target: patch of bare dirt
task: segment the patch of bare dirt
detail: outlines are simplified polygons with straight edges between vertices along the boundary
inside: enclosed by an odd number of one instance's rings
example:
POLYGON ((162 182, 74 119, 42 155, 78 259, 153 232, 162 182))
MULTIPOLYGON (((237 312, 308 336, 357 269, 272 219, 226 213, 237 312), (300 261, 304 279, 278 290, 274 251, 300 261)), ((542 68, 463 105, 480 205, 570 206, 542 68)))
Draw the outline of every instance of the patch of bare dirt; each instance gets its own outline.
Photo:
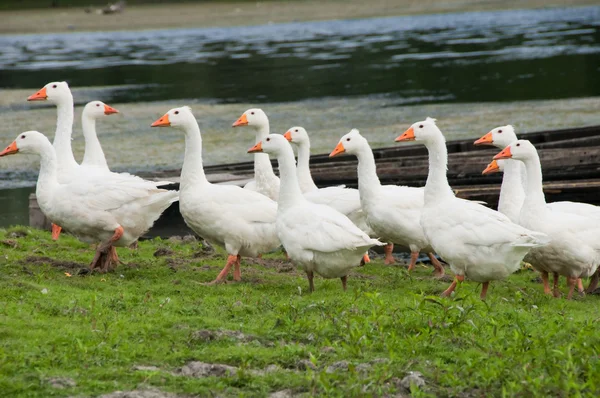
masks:
POLYGON ((44 256, 29 256, 19 262, 23 265, 49 265, 61 269, 67 269, 71 270, 78 269, 87 269, 87 265, 71 261, 65 261, 59 260, 44 256))
POLYGON ((18 245, 17 241, 12 239, 8 239, 0 241, 0 245, 1 244, 4 246, 12 248, 16 248, 18 245))
POLYGON ((217 330, 202 329, 193 332, 191 336, 191 340, 205 342, 229 339, 241 342, 246 343, 257 341, 264 345, 273 346, 274 344, 263 339, 257 336, 246 334, 239 331, 229 330, 223 330, 221 329, 217 330))
POLYGON ((157 249, 153 254, 154 257, 170 256, 174 254, 174 251, 168 248, 164 247, 157 249))
POLYGON ((200 378, 207 377, 215 377, 232 376, 236 374, 238 370, 237 368, 232 366, 221 364, 214 364, 206 363, 198 361, 192 361, 185 365, 179 370, 179 374, 183 376, 200 378))
POLYGON ((161 391, 157 389, 149 388, 151 389, 143 389, 128 391, 117 391, 99 396, 98 398, 179 398, 190 397, 185 395, 180 395, 172 393, 166 392, 161 391))

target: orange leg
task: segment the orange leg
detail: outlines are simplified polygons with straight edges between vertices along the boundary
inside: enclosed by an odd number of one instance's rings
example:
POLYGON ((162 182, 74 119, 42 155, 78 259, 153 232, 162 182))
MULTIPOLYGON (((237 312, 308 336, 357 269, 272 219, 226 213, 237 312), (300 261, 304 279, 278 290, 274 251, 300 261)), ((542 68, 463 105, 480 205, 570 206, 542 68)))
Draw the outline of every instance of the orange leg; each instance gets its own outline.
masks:
POLYGON ((544 292, 544 293, 548 295, 552 293, 551 292, 549 284, 549 277, 548 272, 542 271, 541 272, 541 277, 543 282, 544 292))
POLYGON ((106 272, 110 269, 114 269, 112 262, 116 259, 118 262, 118 254, 117 256, 116 251, 112 245, 122 237, 124 232, 123 228, 120 226, 115 229, 113 236, 105 243, 101 243, 98 247, 95 256, 90 265, 90 269, 93 271, 98 268, 102 272, 106 272))
POLYGON ((553 296, 556 297, 560 297, 561 294, 559 288, 559 274, 555 272, 553 274, 553 296))
POLYGON ((485 282, 482 284, 482 288, 481 292, 480 297, 481 300, 485 300, 489 284, 489 282, 485 282))
POLYGON ((569 287, 569 292, 567 298, 569 300, 571 300, 575 287, 578 278, 568 277, 567 278, 567 279, 569 287))
POLYGON ((448 297, 454 291, 456 287, 458 282, 463 282, 464 280, 464 276, 462 275, 456 275, 455 278, 451 284, 441 295, 443 297, 448 297))
POLYGON ((393 264, 396 262, 394 257, 393 256, 393 250, 394 246, 392 242, 384 246, 384 251, 385 255, 384 264, 389 265, 393 264))
POLYGON ((363 266, 371 261, 369 256, 368 253, 365 253, 362 258, 359 266, 363 266))
POLYGON ((585 296, 585 290, 583 286, 583 283, 581 278, 577 278, 577 288, 580 295, 581 296, 585 296))
POLYGON ((59 237, 62 229, 60 226, 53 223, 52 224, 52 239, 54 240, 58 240, 59 237))
POLYGON ((207 285, 212 285, 222 283, 224 282, 231 268, 236 264, 237 260, 237 256, 233 255, 229 255, 227 259, 227 263, 214 281, 204 284, 207 285))
POLYGON ((429 257, 434 267, 434 275, 439 278, 440 277, 444 276, 445 272, 444 268, 437 258, 432 254, 434 253, 428 253, 428 257, 429 257))
POLYGON ((347 289, 347 276, 344 276, 340 278, 342 283, 343 290, 346 291, 347 289))
POLYGON ((411 252, 411 260, 408 269, 409 272, 413 270, 415 267, 419 253, 420 252, 411 252))
POLYGON ((314 284, 314 275, 312 271, 306 271, 307 276, 309 283, 309 290, 310 292, 314 292, 315 291, 314 284))
POLYGON ((241 256, 237 254, 236 259, 234 266, 234 272, 233 276, 234 280, 238 282, 241 281, 241 256))

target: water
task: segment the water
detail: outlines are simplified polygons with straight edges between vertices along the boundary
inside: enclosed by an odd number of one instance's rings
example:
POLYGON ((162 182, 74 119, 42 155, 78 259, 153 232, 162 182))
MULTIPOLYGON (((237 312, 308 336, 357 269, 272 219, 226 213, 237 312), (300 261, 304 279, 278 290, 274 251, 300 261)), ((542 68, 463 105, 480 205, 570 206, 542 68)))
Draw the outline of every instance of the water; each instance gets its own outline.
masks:
POLYGON ((244 27, 123 32, 75 33, 36 35, 12 35, 0 37, 0 88, 35 88, 51 80, 66 79, 74 86, 127 86, 121 90, 115 90, 108 99, 113 102, 129 102, 197 98, 223 103, 242 102, 280 102, 333 96, 388 95, 404 103, 503 101, 600 95, 600 7, 446 14, 339 21, 310 22, 244 27))
MULTIPOLYGON (((54 129, 55 109, 25 102, 24 98, 49 81, 67 80, 73 88, 88 87, 74 93, 77 104, 99 98, 112 105, 119 104, 123 115, 99 122, 98 128, 109 162, 114 169, 131 171, 178 168, 183 156, 183 137, 177 131, 149 129, 149 124, 172 106, 192 103, 203 130, 206 164, 251 160, 245 152, 252 142, 246 131, 231 131, 230 124, 249 106, 262 103, 270 116, 272 131, 281 132, 292 125, 306 124, 311 134, 314 152, 330 151, 338 138, 353 126, 368 132, 373 146, 392 145, 391 141, 404 124, 432 115, 445 122, 444 131, 452 138, 480 135, 493 126, 506 123, 507 118, 522 131, 600 123, 594 97, 600 95, 600 7, 427 15, 344 21, 309 22, 246 27, 144 31, 0 36, 0 108, 5 122, 0 127, 0 138, 4 147, 19 131, 35 129, 51 134, 54 129), (546 102, 545 108, 526 101, 570 99, 563 102, 546 102)), ((37 174, 37 159, 25 155, 0 160, 0 187, 21 189, 0 192, 0 226, 27 222, 26 199, 37 174)), ((81 159, 83 140, 76 127, 73 144, 77 159, 81 159)))

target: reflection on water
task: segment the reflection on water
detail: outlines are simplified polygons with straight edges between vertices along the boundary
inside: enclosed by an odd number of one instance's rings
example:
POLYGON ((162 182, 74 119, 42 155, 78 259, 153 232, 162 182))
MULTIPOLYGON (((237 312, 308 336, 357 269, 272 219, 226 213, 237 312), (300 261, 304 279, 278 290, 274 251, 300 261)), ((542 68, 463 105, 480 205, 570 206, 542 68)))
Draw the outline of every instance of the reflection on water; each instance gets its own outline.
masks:
POLYGON ((0 37, 0 87, 37 87, 51 80, 66 79, 74 86, 134 85, 134 88, 112 92, 112 102, 198 98, 222 102, 274 102, 333 96, 381 94, 390 95, 401 103, 496 101, 600 95, 600 7, 448 14, 342 21, 308 22, 247 27, 99 33, 79 33, 32 35, 13 35, 0 37))
POLYGON ((31 193, 35 192, 35 187, 25 187, 27 188, 22 188, 6 190, 0 190, 0 227, 5 227, 13 225, 29 225, 28 212, 28 198, 31 193))

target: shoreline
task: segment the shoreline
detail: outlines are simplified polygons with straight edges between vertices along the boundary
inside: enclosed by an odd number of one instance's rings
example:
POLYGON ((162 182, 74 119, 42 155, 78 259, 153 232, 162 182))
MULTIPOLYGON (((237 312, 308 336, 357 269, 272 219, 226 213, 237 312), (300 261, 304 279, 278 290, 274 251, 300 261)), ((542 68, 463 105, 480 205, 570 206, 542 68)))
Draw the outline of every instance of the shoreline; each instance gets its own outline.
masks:
POLYGON ((0 19, 5 21, 0 28, 0 35, 56 33, 98 31, 120 31, 183 28, 201 28, 260 25, 266 24, 330 20, 337 20, 461 12, 465 12, 583 6, 598 5, 594 0, 549 1, 537 0, 510 0, 506 1, 494 0, 482 2, 481 0, 449 0, 444 2, 407 0, 374 0, 367 3, 359 0, 340 1, 295 0, 283 2, 216 2, 159 4, 128 6, 122 14, 102 15, 85 12, 83 7, 64 8, 32 9, 12 11, 0 11, 0 19))

